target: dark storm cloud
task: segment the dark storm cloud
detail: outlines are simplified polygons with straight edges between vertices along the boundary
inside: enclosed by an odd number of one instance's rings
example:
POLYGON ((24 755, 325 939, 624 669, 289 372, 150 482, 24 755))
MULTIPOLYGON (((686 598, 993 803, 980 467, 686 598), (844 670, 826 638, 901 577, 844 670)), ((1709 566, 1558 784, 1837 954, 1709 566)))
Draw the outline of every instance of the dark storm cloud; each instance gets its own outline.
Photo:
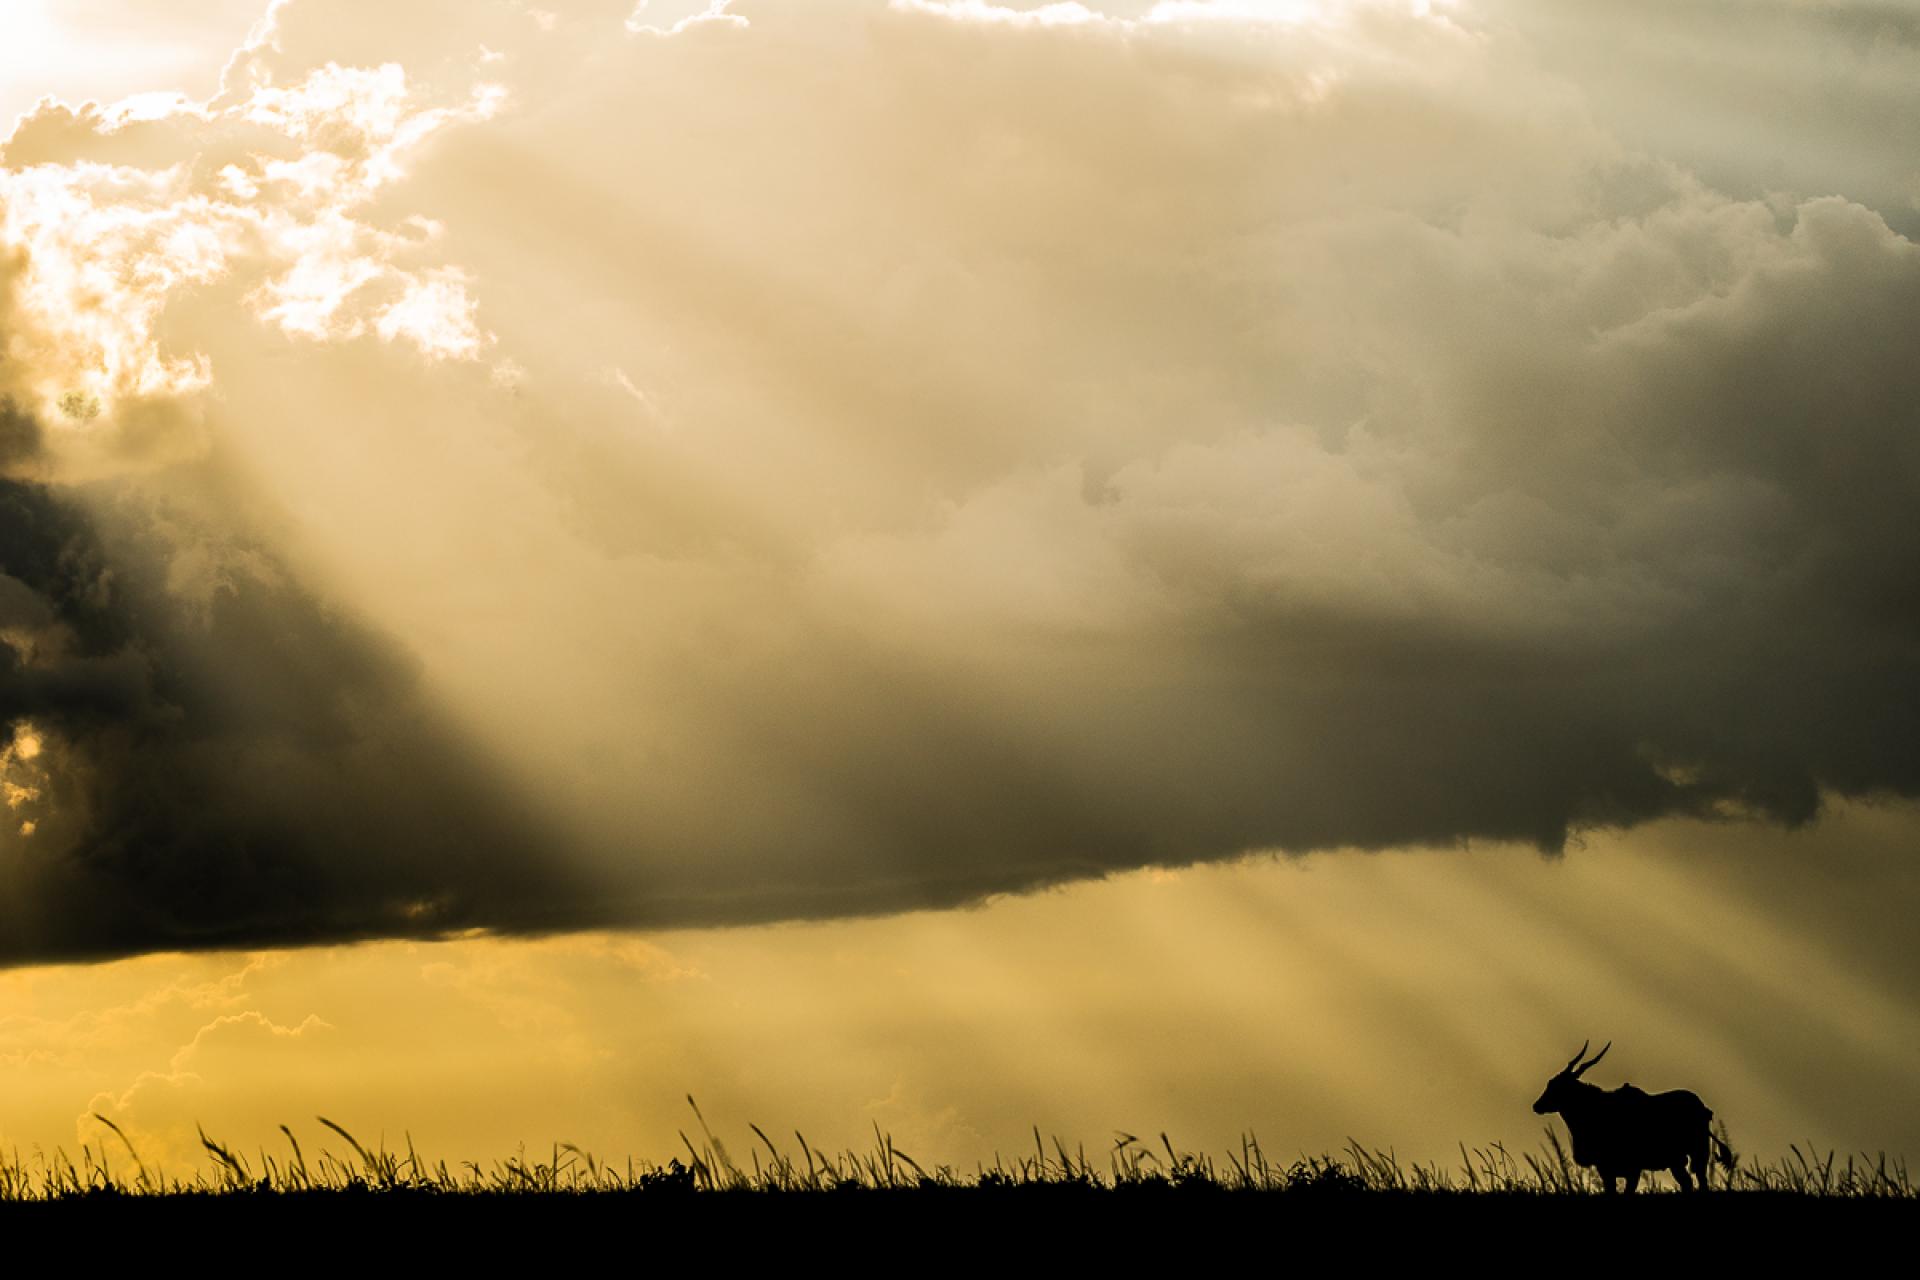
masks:
MULTIPOLYGON (((406 182, 298 224, 303 190, 209 124, 221 169, 191 155, 198 116, 140 128, 47 110, 14 145, 193 174, 173 212, 191 224, 224 190, 265 192, 220 215, 266 246, 299 243, 305 308, 370 254, 380 283, 306 328, 265 329, 271 288, 208 283, 170 311, 169 341, 212 354, 204 434, 249 465, 154 463, 113 479, 9 490, 7 712, 47 740, 7 765, 41 795, 20 805, 12 957, 487 928, 706 924, 940 906, 1116 870, 1278 851, 1518 839, 1557 852, 1586 832, 1684 814, 1804 824, 1829 796, 1920 795, 1920 546, 1909 529, 1920 494, 1919 250, 1889 226, 1877 188, 1715 190, 1658 147, 1624 146, 1594 99, 1510 26, 1362 4, 1349 22, 1238 25, 1210 16, 1042 27, 986 6, 742 3, 739 23, 608 41, 626 6, 486 11, 486 63, 425 4, 388 27, 296 2, 232 70, 225 100, 254 128, 244 92, 305 84, 315 122, 283 134, 276 160, 343 137, 406 182), (510 106, 404 154, 390 107, 466 101, 479 74, 503 77, 510 106), (399 290, 460 286, 481 302, 458 344, 423 319, 411 355, 380 329, 399 290), (244 516, 219 486, 272 493, 295 533, 244 516), (378 34, 419 78, 354 81, 378 34), (317 548, 328 586, 312 586, 281 541, 317 548), (337 106, 355 83, 388 95, 337 106)), ((19 457, 105 456, 14 412, 0 436, 19 457)))
MULTIPOLYGON (((440 932, 481 924, 497 928, 539 927, 558 906, 571 919, 582 896, 526 806, 436 719, 411 666, 389 643, 303 591, 262 548, 222 535, 227 564, 195 605, 180 596, 178 510, 139 494, 94 491, 78 496, 23 481, 0 480, 0 716, 16 730, 5 768, 12 793, 0 928, 0 963, 440 932)), ((168 480, 175 494, 203 486, 222 499, 212 467, 177 471, 168 480)))

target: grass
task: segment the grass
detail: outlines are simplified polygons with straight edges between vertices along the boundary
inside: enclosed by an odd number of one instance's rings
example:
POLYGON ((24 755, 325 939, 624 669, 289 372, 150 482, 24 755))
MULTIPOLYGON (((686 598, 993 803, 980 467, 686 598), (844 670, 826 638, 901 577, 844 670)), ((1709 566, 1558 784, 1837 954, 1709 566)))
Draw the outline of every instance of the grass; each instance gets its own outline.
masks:
MULTIPOLYGON (((736 1158, 689 1098, 699 1140, 682 1132, 683 1151, 664 1162, 606 1162, 570 1143, 554 1144, 544 1158, 520 1154, 485 1165, 428 1160, 407 1139, 403 1150, 366 1146, 342 1125, 318 1116, 322 1132, 311 1154, 285 1125, 285 1149, 239 1152, 200 1132, 206 1163, 189 1176, 155 1173, 125 1132, 103 1115, 100 1141, 82 1143, 77 1161, 63 1151, 0 1154, 0 1203, 133 1198, 309 1198, 336 1194, 416 1200, 425 1197, 592 1197, 640 1193, 648 1197, 750 1193, 1063 1191, 1121 1196, 1134 1192, 1247 1193, 1300 1197, 1373 1195, 1432 1200, 1599 1197, 1595 1176, 1575 1164, 1555 1129, 1548 1128, 1539 1150, 1516 1155, 1500 1144, 1461 1150, 1457 1167, 1403 1161, 1392 1151, 1352 1143, 1340 1153, 1275 1160, 1251 1133, 1235 1149, 1216 1154, 1180 1150, 1164 1132, 1155 1142, 1122 1132, 1097 1153, 1033 1132, 1033 1150, 966 1170, 922 1164, 876 1127, 868 1150, 821 1151, 796 1131, 791 1142, 777 1140, 755 1124, 736 1158)), ((1715 1190, 1823 1200, 1917 1201, 1920 1197, 1904 1161, 1884 1156, 1841 1156, 1796 1146, 1774 1163, 1748 1162, 1730 1149, 1714 1180, 1715 1190)))

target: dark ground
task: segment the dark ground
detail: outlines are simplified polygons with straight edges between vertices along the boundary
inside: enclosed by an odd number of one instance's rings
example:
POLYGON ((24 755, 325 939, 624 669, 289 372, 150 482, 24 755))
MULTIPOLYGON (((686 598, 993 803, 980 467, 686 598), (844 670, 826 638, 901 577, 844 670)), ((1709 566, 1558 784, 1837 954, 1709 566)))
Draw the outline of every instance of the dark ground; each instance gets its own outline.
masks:
POLYGON ((582 1194, 440 1194, 349 1192, 163 1197, 87 1196, 52 1202, 0 1203, 0 1231, 16 1249, 32 1237, 91 1258, 129 1247, 146 1259, 213 1267, 458 1267, 488 1275, 509 1266, 726 1269, 762 1262, 804 1275, 845 1268, 868 1273, 1052 1267, 1190 1268, 1200 1272, 1309 1265, 1367 1272, 1388 1263, 1499 1271, 1585 1272, 1601 1265, 1635 1269, 1812 1266, 1908 1274, 1920 1228, 1920 1201, 1825 1198, 1756 1192, 1625 1197, 1370 1192, 1324 1193, 1038 1188, 828 1192, 613 1192, 582 1194))

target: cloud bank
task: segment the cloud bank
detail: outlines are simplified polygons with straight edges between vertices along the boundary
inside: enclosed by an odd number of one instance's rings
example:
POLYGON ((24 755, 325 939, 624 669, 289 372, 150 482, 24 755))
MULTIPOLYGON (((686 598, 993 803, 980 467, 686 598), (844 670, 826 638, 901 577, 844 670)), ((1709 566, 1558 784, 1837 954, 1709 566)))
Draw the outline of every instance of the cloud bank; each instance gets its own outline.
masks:
MULTIPOLYGON (((6 590, 10 925, 10 959, 392 933, 732 922, 945 905, 1124 868, 1274 851, 1519 839, 1556 852, 1582 831, 1686 814, 1806 823, 1824 797, 1920 794, 1920 548, 1907 529, 1920 487, 1909 332, 1920 313, 1920 255, 1880 169, 1691 150, 1625 119, 1553 26, 1477 5, 509 4, 418 5, 359 22, 354 4, 278 3, 207 102, 41 108, 4 145, 6 590)), ((1806 73, 1871 114, 1891 88, 1844 72, 1907 38, 1864 45, 1838 9, 1806 73)))

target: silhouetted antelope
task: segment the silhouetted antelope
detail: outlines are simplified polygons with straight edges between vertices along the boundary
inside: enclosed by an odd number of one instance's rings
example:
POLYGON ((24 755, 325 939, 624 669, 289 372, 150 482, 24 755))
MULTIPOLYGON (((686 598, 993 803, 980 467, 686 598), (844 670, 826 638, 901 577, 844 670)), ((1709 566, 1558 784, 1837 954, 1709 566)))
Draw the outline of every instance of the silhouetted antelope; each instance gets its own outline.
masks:
POLYGON ((1682 1089, 1650 1095, 1628 1083, 1610 1092, 1579 1080, 1582 1074, 1605 1056, 1611 1042, 1591 1059, 1581 1062, 1590 1040, 1548 1084, 1533 1108, 1537 1114, 1560 1113, 1571 1135, 1574 1162, 1597 1171, 1608 1193, 1616 1191, 1616 1181, 1624 1179, 1628 1193, 1636 1190, 1643 1170, 1667 1169, 1683 1189, 1705 1190, 1712 1139, 1710 1125, 1713 1113, 1696 1094, 1682 1089))

